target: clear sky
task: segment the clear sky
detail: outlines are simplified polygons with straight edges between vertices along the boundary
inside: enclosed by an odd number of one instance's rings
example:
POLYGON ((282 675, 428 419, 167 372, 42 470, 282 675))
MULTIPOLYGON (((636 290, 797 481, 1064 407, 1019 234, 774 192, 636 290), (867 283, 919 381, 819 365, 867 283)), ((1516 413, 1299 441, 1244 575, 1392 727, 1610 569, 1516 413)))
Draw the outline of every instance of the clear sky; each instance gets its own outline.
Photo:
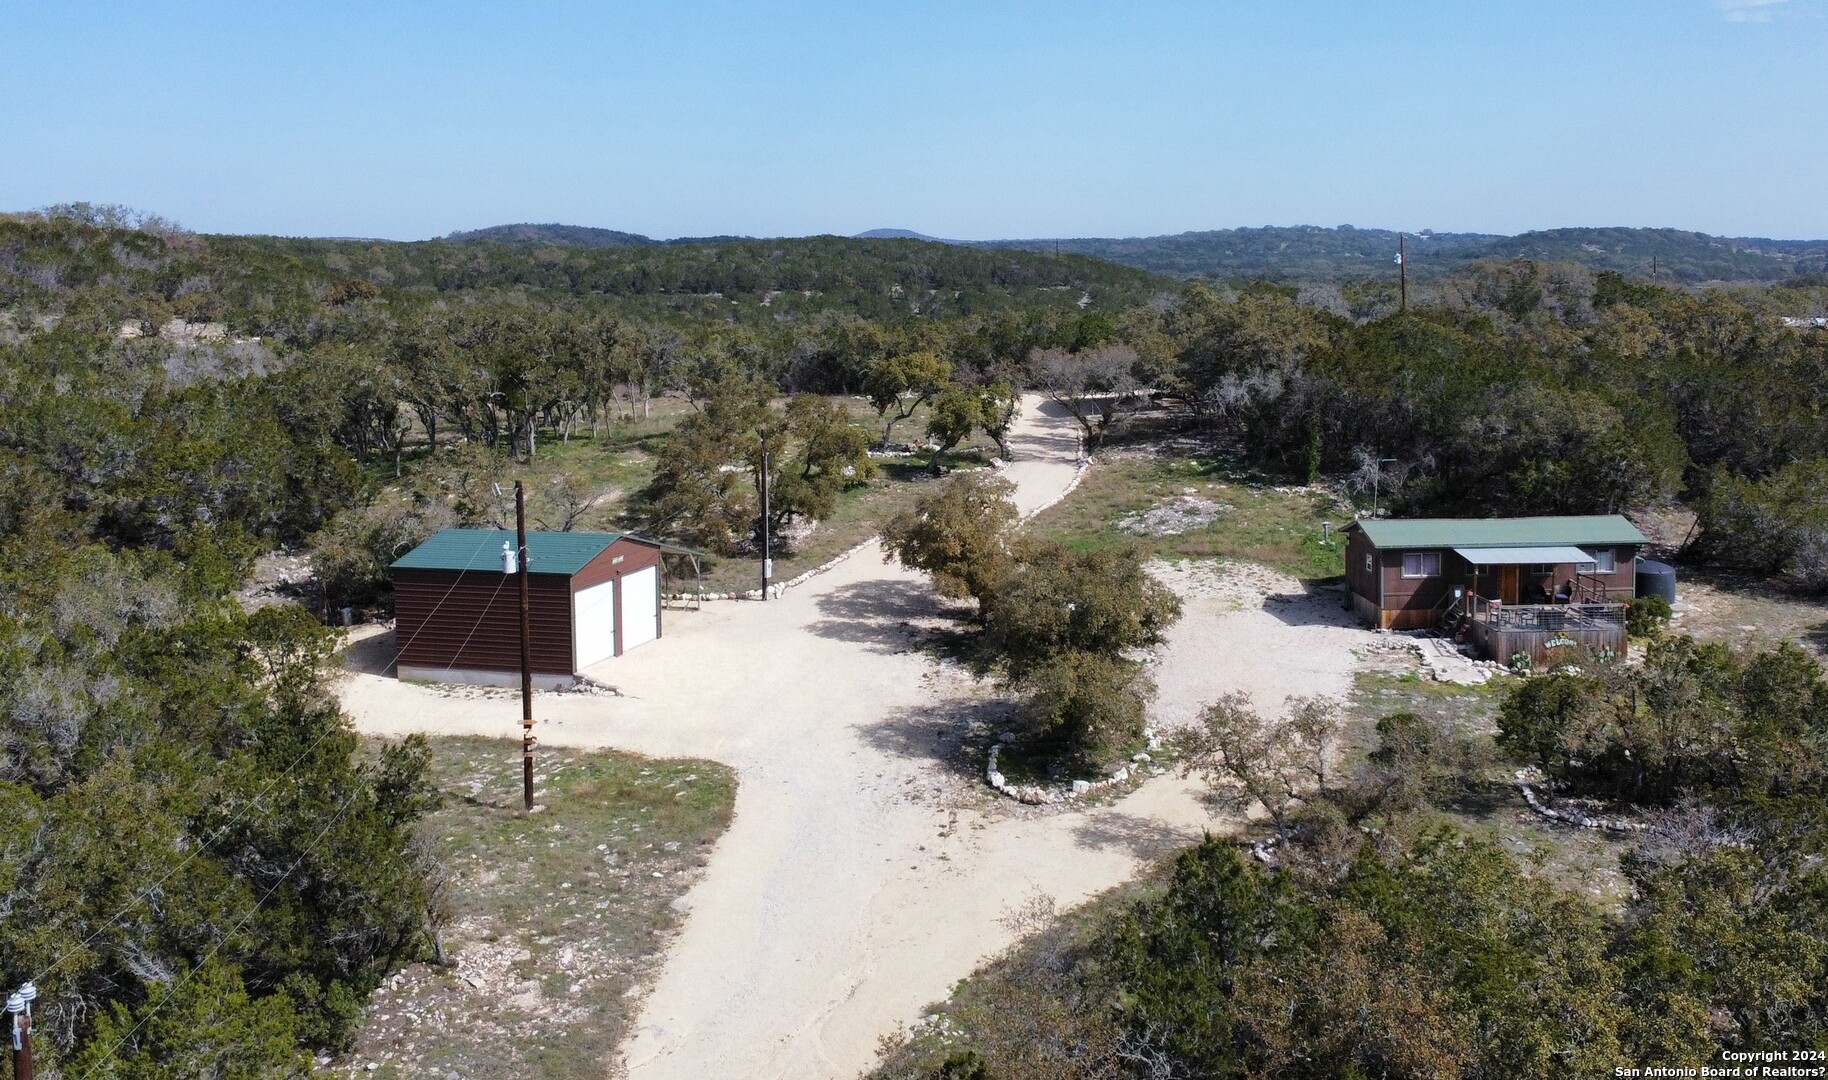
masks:
POLYGON ((79 200, 122 203, 207 231, 420 238, 497 223, 561 221, 658 235, 848 233, 893 226, 956 238, 1141 235, 1246 225, 1305 224, 1505 232, 1570 225, 1647 225, 1788 238, 1828 238, 1828 0, 1364 0, 848 2, 358 2, 59 2, 11 4, 0 22, 0 210, 79 200))

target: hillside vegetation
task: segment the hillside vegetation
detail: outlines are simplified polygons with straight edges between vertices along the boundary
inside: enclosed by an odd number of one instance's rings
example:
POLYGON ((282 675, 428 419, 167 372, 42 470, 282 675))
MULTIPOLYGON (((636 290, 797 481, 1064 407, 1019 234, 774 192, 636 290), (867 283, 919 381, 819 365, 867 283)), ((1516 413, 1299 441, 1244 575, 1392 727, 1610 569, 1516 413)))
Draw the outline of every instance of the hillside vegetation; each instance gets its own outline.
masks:
POLYGON ((1214 836, 1180 854, 1159 878, 1043 931, 967 981, 908 1039, 891 1043, 877 1080, 1152 1080, 1183 1077, 1291 1080, 1605 1076, 1623 1062, 1670 1068, 1731 1067, 1732 1053, 1828 1051, 1828 884, 1821 802, 1828 789, 1828 684, 1819 665, 1793 647, 1745 655, 1675 636, 1651 644, 1640 668, 1583 664, 1521 681, 1504 693, 1497 738, 1402 711, 1380 717, 1369 753, 1344 769, 1332 763, 1318 727, 1267 723, 1233 698, 1213 703, 1183 746, 1224 803, 1268 805, 1264 819, 1244 827, 1256 850, 1214 836), (1528 760, 1570 792, 1604 791, 1646 827, 1613 847, 1629 902, 1615 909, 1551 880, 1542 854, 1465 830, 1454 810, 1489 802, 1511 768, 1528 760))
MULTIPOLYGON (((1663 279, 1683 283, 1754 281, 1769 282, 1828 271, 1828 240, 1798 241, 1720 237, 1677 229, 1619 228, 1558 228, 1513 236, 1424 232, 1407 234, 1411 280, 1424 280, 1459 273, 1478 260, 1521 259, 1579 264, 1590 269, 1649 275, 1654 269, 1663 279)), ((1297 226, 1218 230, 1139 238, 994 241, 987 246, 1091 255, 1122 264, 1174 276, 1302 282, 1337 281, 1368 275, 1394 275, 1398 236, 1391 230, 1297 226)))
MULTIPOLYGON (((227 1054, 257 1076, 298 1070, 299 1051, 345 1044, 366 995, 400 965, 436 952, 436 907, 416 823, 437 807, 422 744, 364 750, 331 704, 329 638, 299 606, 243 614, 232 598, 261 552, 302 546, 343 603, 384 602, 386 564, 441 524, 500 524, 493 481, 536 477, 539 519, 572 528, 616 486, 615 523, 753 559, 766 469, 775 536, 830 521, 851 528, 967 449, 1003 454, 1019 388, 1047 393, 1073 416, 1094 455, 1125 443, 1136 408, 1152 401, 1152 437, 1185 441, 1203 470, 1234 461, 1268 481, 1329 479, 1362 504, 1371 485, 1399 514, 1585 513, 1692 500, 1702 538, 1688 554, 1810 588, 1828 587, 1828 333, 1785 328, 1776 316, 1828 310, 1828 288, 1791 277, 1772 287, 1702 290, 1564 263, 1478 262, 1435 280, 1402 311, 1385 277, 1318 287, 1176 283, 1085 256, 983 250, 905 240, 806 240, 605 248, 439 241, 417 244, 196 236, 163 222, 76 207, 0 221, 0 576, 0 892, 21 899, 0 914, 0 978, 39 981, 44 1060, 86 1076, 124 1059, 147 1075, 208 1075, 227 1054)), ((1822 940, 1819 829, 1771 833, 1761 805, 1722 795, 1756 751, 1760 783, 1790 799, 1770 761, 1790 762, 1819 811, 1822 692, 1788 654, 1773 660, 1670 653, 1661 674, 1688 694, 1663 710, 1637 682, 1575 682, 1520 715, 1582 754, 1544 767, 1637 798, 1632 768, 1680 764, 1643 791, 1714 800, 1756 832, 1677 871, 1645 870, 1641 887, 1669 918, 1642 931, 1625 970, 1660 1030, 1615 1023, 1586 1046, 1712 1046, 1710 1008, 1749 1031, 1802 1032, 1818 998, 1764 988, 1822 985, 1807 950, 1745 976, 1696 966, 1745 939, 1822 940), (1750 905, 1687 921, 1682 899, 1710 879, 1750 905), (1795 877, 1773 883, 1744 864, 1746 850, 1769 857, 1795 877)), ((1188 875, 1257 905, 1291 951, 1237 961, 1267 980, 1336 953, 1365 960, 1366 978, 1294 1007, 1318 1029, 1379 978, 1379 934, 1402 944, 1390 982, 1415 992, 1391 1008, 1463 1041, 1477 1012, 1423 976, 1468 956, 1502 986, 1542 974, 1544 1002, 1573 1009, 1614 976, 1620 931, 1517 881, 1509 855, 1414 837, 1370 816, 1329 837, 1389 836, 1291 892, 1214 852, 1189 857, 1188 875), (1578 978, 1518 958, 1538 940, 1511 929, 1439 945, 1461 910, 1436 904, 1430 881, 1446 881, 1504 917, 1566 930, 1578 978)), ((1113 963, 1164 950, 1190 964, 1137 987, 1138 1031, 1172 1031, 1184 1061, 1222 1060, 1237 1024, 1261 1023, 1266 1040, 1301 1032, 1228 997, 1221 1031, 1175 1013, 1210 971, 1198 891, 1162 906, 1113 963)), ((1525 1021, 1476 1052, 1534 1054, 1566 1030, 1525 1021)), ((1136 562, 1096 542, 1051 562, 1096 569, 1136 562)), ((1087 490, 1122 514, 1148 510, 1155 491, 1087 490)), ((1059 655, 1052 701, 1099 659, 1059 655)), ((1167 496, 1188 481, 1141 463, 1132 475, 1167 496)), ((1287 523, 1264 516, 1264 550, 1284 550, 1287 523)), ((1034 611, 1059 610, 1036 585, 1034 611)))
MULTIPOLYGON (((1407 233, 1410 279, 1418 283, 1458 274, 1480 261, 1525 259, 1657 277, 1673 283, 1777 282, 1794 277, 1828 273, 1828 240, 1790 240, 1719 236, 1667 228, 1583 227, 1533 231, 1515 235, 1423 231, 1407 233)), ((1393 230, 1342 225, 1249 227, 1130 238, 1058 238, 946 241, 905 229, 875 229, 859 235, 858 240, 905 239, 969 248, 1085 256, 1172 277, 1338 284, 1358 277, 1394 277, 1399 235, 1393 230)), ((663 242, 615 230, 556 225, 509 225, 451 234, 449 240, 588 247, 613 247, 782 242, 729 238, 685 238, 663 242)))

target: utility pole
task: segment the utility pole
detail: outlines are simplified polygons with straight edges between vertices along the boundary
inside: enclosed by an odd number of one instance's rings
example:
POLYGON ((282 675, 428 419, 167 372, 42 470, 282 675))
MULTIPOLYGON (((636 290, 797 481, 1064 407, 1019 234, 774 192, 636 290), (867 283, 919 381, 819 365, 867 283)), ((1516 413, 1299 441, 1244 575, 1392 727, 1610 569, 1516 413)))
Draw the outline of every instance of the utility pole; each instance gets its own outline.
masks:
POLYGON ((1373 492, 1374 496, 1373 503, 1373 513, 1375 514, 1379 507, 1378 499, 1381 482, 1382 466, 1387 463, 1395 464, 1399 459, 1392 458, 1376 458, 1373 479, 1373 492))
POLYGON ((769 491, 770 455, 768 448, 768 432, 764 430, 761 436, 761 467, 760 478, 762 563, 761 572, 761 597, 764 602, 768 599, 768 593, 772 571, 770 536, 770 516, 771 512, 769 491))
POLYGON ((6 1010, 10 1023, 13 1057, 13 1075, 16 1080, 33 1080, 33 1069, 31 1039, 32 1020, 31 1003, 37 995, 37 990, 33 982, 28 981, 7 997, 6 1010))
POLYGON ((535 739, 533 734, 532 681, 530 654, 530 599, 528 569, 528 555, 523 484, 518 479, 515 483, 516 522, 518 548, 517 570, 519 601, 519 624, 523 741, 523 805, 526 812, 531 812, 534 805, 534 757, 535 739))
POLYGON ((1407 303, 1406 266, 1406 246, 1404 234, 1399 233, 1399 252, 1396 259, 1399 269, 1400 295, 1400 311, 1406 311, 1407 303))

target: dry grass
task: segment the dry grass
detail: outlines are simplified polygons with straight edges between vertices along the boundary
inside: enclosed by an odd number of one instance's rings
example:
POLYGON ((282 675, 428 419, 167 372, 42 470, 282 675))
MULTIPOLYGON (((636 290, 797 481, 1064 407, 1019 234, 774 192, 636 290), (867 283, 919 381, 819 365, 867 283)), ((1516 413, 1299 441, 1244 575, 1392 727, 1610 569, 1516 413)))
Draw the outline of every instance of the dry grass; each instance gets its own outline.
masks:
POLYGON ((1352 519, 1352 511, 1331 492, 1320 488, 1281 487, 1233 468, 1221 458, 1123 454, 1101 459, 1067 499, 1039 516, 1032 527, 1040 535, 1083 550, 1132 543, 1147 558, 1223 557, 1259 563, 1308 580, 1342 575, 1344 542, 1338 529, 1352 519), (1120 521, 1184 498, 1217 505, 1212 522, 1175 535, 1141 535, 1119 528, 1120 521), (1322 521, 1332 521, 1331 539, 1322 541, 1322 521))
POLYGON ((1828 659, 1828 601, 1748 578, 1706 573, 1683 567, 1678 572, 1677 599, 1671 630, 1704 640, 1721 642, 1741 649, 1768 650, 1786 641, 1798 644, 1821 659, 1828 659))
POLYGON ((378 1077, 600 1077, 624 1037, 679 915, 671 906, 695 881, 713 843, 729 823, 736 782, 727 767, 700 760, 659 761, 622 753, 541 749, 538 799, 548 809, 528 817, 520 812, 519 744, 508 740, 434 739, 434 775, 447 803, 421 826, 447 872, 450 922, 443 939, 452 967, 417 964, 396 975, 373 998, 353 1053, 337 1061, 336 1068, 378 1077))

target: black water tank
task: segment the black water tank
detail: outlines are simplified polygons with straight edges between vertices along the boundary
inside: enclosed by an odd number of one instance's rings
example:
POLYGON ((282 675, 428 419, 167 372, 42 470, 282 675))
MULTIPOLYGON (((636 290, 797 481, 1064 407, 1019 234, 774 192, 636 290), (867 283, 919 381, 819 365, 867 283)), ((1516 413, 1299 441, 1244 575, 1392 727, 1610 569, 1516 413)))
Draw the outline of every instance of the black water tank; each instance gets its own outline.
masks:
POLYGON ((1640 596, 1656 595, 1673 604, 1675 600, 1676 576, 1675 568, 1661 562, 1649 560, 1642 560, 1637 563, 1636 578, 1636 594, 1640 596))

